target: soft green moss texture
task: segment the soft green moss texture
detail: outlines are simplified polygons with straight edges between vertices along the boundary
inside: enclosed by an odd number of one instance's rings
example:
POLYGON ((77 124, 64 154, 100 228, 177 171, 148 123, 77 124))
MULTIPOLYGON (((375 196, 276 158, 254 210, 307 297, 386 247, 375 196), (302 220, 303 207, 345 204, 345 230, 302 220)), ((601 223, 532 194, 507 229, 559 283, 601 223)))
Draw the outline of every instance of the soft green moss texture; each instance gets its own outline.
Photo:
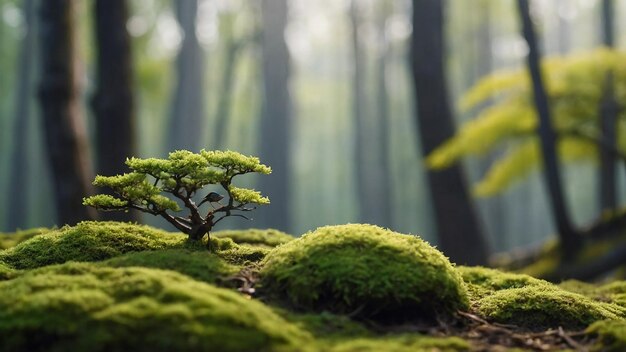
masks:
POLYGON ((275 247, 279 245, 284 244, 294 239, 294 237, 281 231, 273 229, 247 229, 245 230, 223 230, 212 233, 212 237, 221 238, 230 238, 236 243, 240 244, 257 245, 271 247, 275 247))
POLYGON ((259 302, 249 300, 234 292, 198 282, 175 272, 143 268, 104 268, 85 263, 69 263, 38 269, 11 280, 0 283, 0 351, 121 351, 125 350, 144 351, 238 351, 293 350, 297 345, 310 340, 309 335, 288 323, 259 302))
POLYGON ((128 252, 163 249, 182 245, 185 240, 185 235, 173 234, 146 226, 112 222, 83 222, 73 227, 67 226, 60 229, 36 236, 31 239, 0 253, 0 260, 16 269, 30 269, 53 264, 59 264, 68 261, 98 261, 114 257, 128 252))
POLYGON ((254 229, 221 231, 211 234, 210 253, 204 244, 186 241, 186 236, 139 225, 110 222, 84 222, 59 229, 35 229, 0 236, 9 249, 0 250, 0 351, 275 351, 356 352, 463 351, 481 349, 473 341, 451 336, 434 336, 416 332, 412 327, 439 326, 442 320, 463 325, 456 310, 466 311, 490 322, 516 325, 521 331, 555 329, 586 332, 590 349, 600 351, 626 351, 626 282, 620 281, 599 285, 569 280, 558 285, 526 275, 479 267, 455 266, 440 252, 416 236, 401 234, 375 226, 354 224, 322 227, 297 239, 279 231, 254 229), (258 280, 254 297, 236 291, 244 278, 258 280))
POLYGON ((446 257, 418 237, 396 233, 376 226, 351 224, 347 225, 323 227, 279 247, 270 252, 263 262, 261 274, 263 292, 279 299, 298 309, 317 311, 327 310, 333 312, 357 315, 370 318, 402 316, 406 319, 419 319, 464 308, 468 306, 467 294, 462 279, 446 257))
POLYGON ((21 230, 16 232, 10 233, 0 233, 0 250, 10 248, 33 237, 41 234, 50 231, 50 229, 44 228, 32 228, 34 229, 21 230))

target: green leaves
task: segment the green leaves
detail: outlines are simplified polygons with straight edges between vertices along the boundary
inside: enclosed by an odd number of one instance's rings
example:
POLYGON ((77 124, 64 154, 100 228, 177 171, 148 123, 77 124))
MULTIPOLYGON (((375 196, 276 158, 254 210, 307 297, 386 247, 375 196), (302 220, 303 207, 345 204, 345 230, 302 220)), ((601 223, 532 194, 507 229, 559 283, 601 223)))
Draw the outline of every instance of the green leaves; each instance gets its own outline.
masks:
POLYGON ((249 203, 262 204, 269 204, 270 202, 269 198, 262 196, 260 192, 254 190, 239 188, 230 185, 229 190, 234 200, 240 203, 245 204, 249 203))
POLYGON ((108 195, 102 194, 98 195, 87 197, 83 199, 83 205, 95 207, 97 209, 105 209, 122 208, 127 206, 128 202, 112 196, 108 195))
POLYGON ((269 204, 269 198, 263 197, 259 191, 235 187, 231 183, 235 176, 253 172, 268 174, 272 172, 268 166, 261 164, 258 158, 244 155, 231 151, 208 151, 202 150, 199 154, 184 150, 178 150, 169 154, 167 159, 148 158, 144 159, 134 157, 126 159, 126 164, 132 171, 125 174, 113 176, 97 176, 94 181, 94 185, 111 189, 116 196, 101 195, 85 198, 83 204, 103 210, 124 210, 132 208, 155 215, 159 215, 195 240, 199 240, 218 222, 213 215, 216 211, 224 212, 226 216, 232 216, 231 212, 252 210, 245 207, 248 203, 261 204, 269 204), (229 198, 227 205, 211 209, 205 214, 193 200, 193 196, 206 186, 213 184, 228 190, 229 198), (170 215, 167 211, 181 212, 180 204, 184 205, 189 212, 187 217, 170 215), (172 198, 165 195, 169 194, 172 198))
MULTIPOLYGON (((497 194, 541 167, 541 157, 535 135, 538 121, 532 99, 532 91, 526 70, 518 70, 495 73, 482 79, 466 93, 460 104, 463 111, 478 110, 476 117, 464 125, 456 134, 433 151, 426 159, 429 168, 438 169, 449 167, 462 158, 473 156, 480 156, 503 147, 508 149, 491 167, 475 189, 477 196, 488 196, 497 194)), ((598 139, 599 115, 607 74, 613 73, 615 97, 620 106, 625 106, 626 99, 626 53, 601 49, 593 52, 566 57, 558 57, 545 60, 542 65, 553 116, 553 124, 559 137, 559 157, 566 161, 595 161, 599 148, 589 140, 598 139)), ((618 136, 626 135, 626 109, 621 109, 618 118, 618 136)), ((626 138, 618 138, 620 151, 626 152, 626 138)))

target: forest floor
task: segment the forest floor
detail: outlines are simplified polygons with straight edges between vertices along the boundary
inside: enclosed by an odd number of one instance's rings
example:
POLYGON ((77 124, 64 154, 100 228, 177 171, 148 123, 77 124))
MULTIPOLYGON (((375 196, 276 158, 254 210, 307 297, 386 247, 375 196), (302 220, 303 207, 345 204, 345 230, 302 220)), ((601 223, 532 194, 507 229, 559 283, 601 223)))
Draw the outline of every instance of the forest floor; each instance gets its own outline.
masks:
POLYGON ((332 351, 339 352, 396 351, 626 351, 626 282, 618 281, 600 285, 571 281, 557 285, 525 275, 478 267, 454 266, 437 250, 417 238, 366 225, 347 225, 321 228, 298 239, 276 230, 254 230, 220 231, 212 234, 209 253, 203 244, 188 243, 185 236, 140 225, 106 222, 87 222, 58 229, 34 229, 0 236, 0 351, 72 350, 77 351, 123 350, 150 351, 332 351))

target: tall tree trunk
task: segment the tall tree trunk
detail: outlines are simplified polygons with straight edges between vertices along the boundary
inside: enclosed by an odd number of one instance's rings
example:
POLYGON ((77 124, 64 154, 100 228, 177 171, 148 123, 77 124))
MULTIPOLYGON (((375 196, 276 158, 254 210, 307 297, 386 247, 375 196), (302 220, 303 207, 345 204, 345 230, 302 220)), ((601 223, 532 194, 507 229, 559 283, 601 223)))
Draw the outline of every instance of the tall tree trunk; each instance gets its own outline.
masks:
POLYGON ((204 56, 196 32, 197 28, 196 23, 198 4, 198 0, 174 0, 178 20, 184 36, 176 62, 177 82, 174 99, 172 105, 172 115, 170 120, 169 137, 170 150, 179 149, 186 149, 192 151, 198 151, 203 144, 201 139, 204 126, 205 108, 205 94, 203 82, 204 78, 204 56))
MULTIPOLYGON (((451 109, 448 101, 444 62, 444 33, 443 0, 413 0, 413 29, 411 55, 417 105, 417 125, 421 139, 423 155, 428 155, 438 146, 454 134, 454 127, 451 109)), ((428 171, 428 180, 433 204, 440 247, 451 260, 461 264, 476 265, 486 263, 488 253, 487 244, 479 224, 472 201, 467 189, 466 181, 459 165, 440 171, 428 171)))
POLYGON ((13 141, 13 151, 11 157, 9 187, 15 190, 21 190, 19 196, 13 197, 8 208, 7 227, 10 231, 25 227, 28 211, 28 200, 31 187, 27 183, 27 177, 30 173, 29 167, 28 140, 29 136, 28 123, 30 116, 30 108, 33 85, 33 63, 35 47, 35 40, 34 25, 36 12, 34 0, 23 0, 23 10, 26 30, 21 45, 19 57, 16 84, 16 92, 13 141))
POLYGON ((553 217, 556 224, 562 249, 566 258, 570 258, 580 246, 580 237, 573 228, 569 217, 561 183, 560 168, 556 150, 557 137, 552 125, 548 100, 542 78, 540 64, 540 57, 537 40, 530 15, 529 0, 518 0, 519 13, 522 24, 523 35, 529 47, 529 53, 527 59, 528 68, 531 76, 534 101, 539 119, 539 136, 541 143, 541 149, 543 157, 544 175, 553 217))
MULTIPOLYGON (((112 175, 121 174, 128 171, 124 164, 127 157, 135 155, 135 136, 134 103, 132 89, 133 74, 130 37, 126 29, 126 23, 128 19, 128 10, 126 0, 96 0, 94 8, 95 14, 95 31, 97 50, 97 87, 92 102, 96 123, 97 161, 97 174, 112 175)), ((135 221, 139 218, 136 211, 126 213, 122 212, 109 212, 102 214, 103 219, 121 221, 135 221)))
POLYGON ((94 219, 96 215, 92 208, 82 206, 82 198, 92 193, 91 182, 92 178, 85 124, 80 110, 76 68, 74 28, 74 14, 75 0, 47 0, 40 2, 40 35, 42 76, 39 85, 39 93, 48 157, 53 177, 56 210, 59 224, 73 224, 82 220, 94 219))
POLYGON ((387 87, 387 72, 390 44, 387 35, 387 21, 391 12, 391 5, 390 1, 382 0, 377 11, 378 16, 377 23, 379 34, 379 49, 376 60, 376 65, 378 84, 376 85, 377 91, 377 96, 376 101, 377 105, 376 128, 375 134, 378 148, 378 161, 374 166, 373 171, 376 177, 375 180, 378 192, 376 196, 379 204, 375 207, 378 219, 377 224, 386 227, 392 227, 392 218, 393 206, 392 197, 393 193, 391 177, 392 164, 390 158, 390 144, 389 97, 387 87))
POLYGON ((290 174, 291 170, 290 149, 290 140, 292 120, 292 110, 288 86, 290 71, 290 62, 288 50, 285 39, 285 30, 288 19, 288 11, 287 0, 263 0, 261 4, 262 8, 263 24, 261 37, 262 43, 262 64, 264 96, 260 126, 260 154, 262 162, 271 166, 273 171, 271 175, 260 178, 260 190, 269 196, 271 205, 259 209, 258 220, 265 226, 272 227, 287 231, 290 229, 291 214, 290 195, 290 174))
POLYGON ((367 137, 364 109, 365 103, 365 86, 363 77, 364 59, 364 55, 360 43, 360 37, 359 33, 360 19, 358 0, 352 0, 350 6, 349 14, 352 33, 351 41, 353 58, 352 91, 352 109, 355 135, 354 140, 354 162, 356 166, 356 187, 358 201, 357 210, 359 221, 364 222, 369 222, 371 217, 371 212, 375 206, 368 200, 371 199, 368 187, 370 184, 367 179, 369 175, 368 170, 368 164, 364 158, 368 154, 365 149, 370 146, 364 141, 367 137))
MULTIPOLYGON (((616 168, 616 161, 610 151, 606 148, 599 147, 600 161, 599 173, 600 201, 600 211, 613 211, 617 209, 617 191, 616 168)), ((601 137, 609 147, 615 148, 616 144, 616 116, 619 108, 614 96, 614 76, 613 72, 607 72, 603 96, 600 106, 600 127, 601 137)), ((603 44, 607 47, 614 48, 614 4, 612 0, 603 0, 602 5, 602 24, 603 44)))
POLYGON ((228 132, 227 125, 230 120, 230 108, 231 108, 234 84, 234 77, 240 50, 244 44, 243 40, 235 37, 234 32, 234 22, 236 18, 236 14, 227 14, 228 18, 224 19, 225 22, 222 28, 225 32, 220 36, 226 40, 222 67, 224 68, 221 77, 220 94, 216 109, 215 120, 216 118, 215 131, 213 135, 215 139, 213 144, 217 150, 224 147, 226 136, 228 132))

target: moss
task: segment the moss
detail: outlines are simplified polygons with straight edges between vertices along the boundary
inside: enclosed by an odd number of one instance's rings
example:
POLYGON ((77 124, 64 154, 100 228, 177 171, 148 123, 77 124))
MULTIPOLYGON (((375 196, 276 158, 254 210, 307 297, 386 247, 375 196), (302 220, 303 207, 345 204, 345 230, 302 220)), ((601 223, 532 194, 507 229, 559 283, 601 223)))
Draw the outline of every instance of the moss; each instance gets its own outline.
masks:
POLYGON ((616 304, 595 301, 582 295, 562 290, 555 286, 533 286, 509 289, 498 291, 481 299, 477 303, 480 314, 491 320, 502 323, 508 323, 535 330, 546 328, 555 328, 561 326, 567 329, 576 329, 583 328, 596 321, 604 319, 618 319, 624 316, 625 310, 616 304))
POLYGON ((586 333, 598 337, 596 342, 591 349, 595 351, 616 352, 626 351, 626 322, 618 320, 603 320, 594 323, 586 329, 586 333))
POLYGON ((274 247, 288 242, 294 239, 294 237, 281 231, 273 229, 248 229, 244 230, 226 230, 214 232, 210 235, 219 238, 230 238, 236 243, 240 244, 259 245, 270 247, 274 247))
POLYGON ((457 270, 461 275, 466 284, 469 293, 472 300, 476 300, 500 290, 513 288, 545 286, 552 286, 548 281, 541 280, 522 274, 509 273, 498 270, 481 267, 476 267, 458 266, 457 270))
POLYGON ((31 228, 33 229, 22 230, 11 233, 0 233, 0 250, 10 248, 35 236, 51 231, 51 229, 45 228, 31 228))
POLYGON ((371 331, 361 323, 353 320, 346 316, 333 314, 328 312, 323 312, 315 314, 306 314, 293 312, 285 309, 278 308, 274 308, 274 311, 286 320, 293 324, 310 333, 317 338, 335 338, 362 337, 367 337, 372 335, 371 331))
POLYGON ((276 315, 271 309, 256 301, 250 300, 234 292, 198 282, 175 272, 143 268, 105 268, 89 263, 68 263, 34 270, 11 280, 0 282, 0 350, 7 351, 178 351, 261 351, 302 350, 309 342, 311 336, 276 315))
POLYGON ((467 351, 471 347, 468 342, 456 337, 435 337, 416 335, 402 335, 372 338, 358 338, 332 344, 322 349, 325 351, 336 352, 377 352, 381 351, 390 352, 429 352, 436 351, 440 352, 455 351, 467 351))
POLYGON ((12 268, 8 267, 5 263, 1 262, 0 263, 0 281, 2 280, 6 280, 11 278, 14 277, 14 276, 16 272, 12 268))
POLYGON ((270 251, 268 248, 253 246, 242 245, 238 245, 230 249, 217 252, 217 255, 228 263, 235 265, 246 265, 252 263, 257 263, 263 260, 270 251))
POLYGON ((102 262, 102 266, 115 267, 144 267, 171 270, 184 274, 198 280, 214 284, 218 283, 224 278, 234 274, 238 271, 237 267, 226 263, 214 254, 203 251, 192 251, 184 249, 167 249, 156 251, 135 252, 112 258, 102 262))
POLYGON ((114 222, 82 222, 75 226, 66 226, 58 230, 37 236, 14 247, 0 253, 0 259, 15 269, 30 269, 52 264, 57 264, 69 261, 99 261, 134 251, 163 249, 183 245, 187 236, 170 233, 147 226, 114 222))
POLYGON ((446 313, 468 306, 467 293, 460 276, 445 256, 418 237, 400 234, 371 225, 347 225, 322 227, 271 251, 262 263, 261 276, 262 291, 270 296, 299 309, 311 311, 328 311, 340 314, 350 313, 357 317, 374 319, 379 318, 412 319, 431 318, 437 313, 446 313))

